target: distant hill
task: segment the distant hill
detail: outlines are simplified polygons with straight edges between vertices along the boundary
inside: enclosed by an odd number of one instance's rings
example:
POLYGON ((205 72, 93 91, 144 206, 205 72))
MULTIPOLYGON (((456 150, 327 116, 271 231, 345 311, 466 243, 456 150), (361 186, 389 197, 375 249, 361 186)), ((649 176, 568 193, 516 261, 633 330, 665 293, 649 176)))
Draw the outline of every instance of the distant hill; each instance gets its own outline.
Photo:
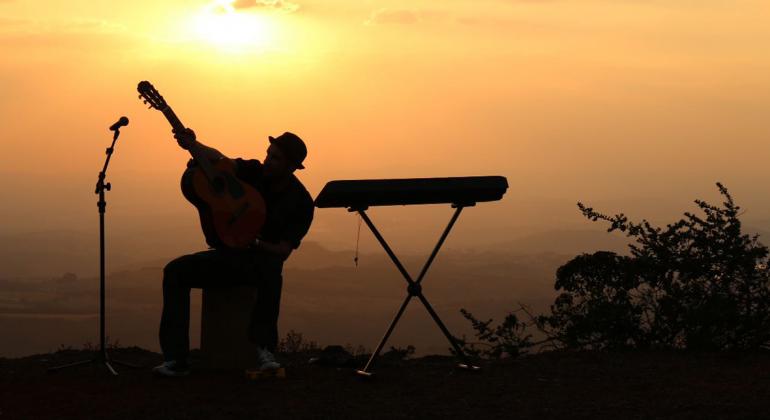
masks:
MULTIPOLYGON (((82 277, 98 275, 99 239, 97 231, 91 232, 58 230, 53 231, 5 234, 0 234, 0 278, 43 277, 57 276, 68 271, 82 277)), ((107 234, 107 271, 111 271, 149 266, 161 266, 176 256, 206 249, 199 232, 192 229, 182 227, 141 234, 107 234)), ((559 254, 574 254, 595 249, 622 249, 622 240, 615 236, 596 231, 556 230, 516 238, 513 231, 510 236, 515 238, 508 241, 470 247, 448 240, 445 249, 479 253, 526 254, 554 253, 559 254)), ((290 261, 291 266, 320 267, 351 263, 354 255, 354 244, 350 244, 350 249, 333 251, 311 241, 305 241, 290 261)), ((385 255, 377 244, 366 248, 365 252, 377 255, 385 255)), ((428 255, 429 248, 418 255, 428 255)), ((397 255, 403 254, 396 247, 397 255)))
MULTIPOLYGON (((58 276, 69 271, 83 277, 98 275, 99 238, 98 230, 92 231, 58 230, 39 232, 15 233, 0 233, 0 278, 47 277, 58 276)), ((604 226, 588 224, 586 229, 562 229, 546 230, 519 236, 515 230, 510 230, 507 235, 498 233, 496 237, 507 236, 512 238, 504 241, 476 241, 479 245, 467 245, 462 241, 453 241, 451 234, 442 253, 449 250, 479 254, 493 254, 532 255, 549 253, 574 256, 584 252, 607 250, 621 253, 627 251, 628 239, 618 232, 607 233, 604 226)), ((162 266, 176 256, 205 249, 205 245, 199 232, 186 225, 149 232, 126 232, 115 234, 108 232, 107 241, 107 271, 111 271, 149 266, 162 266)), ((344 265, 353 261, 355 242, 350 242, 349 249, 331 250, 312 240, 306 240, 290 261, 290 266, 307 267, 325 267, 331 265, 344 265)), ((751 234, 758 233, 762 242, 770 246, 770 231, 759 221, 744 225, 744 232, 751 234)), ((384 255, 378 244, 372 243, 361 252, 377 255, 384 255)), ((427 248, 416 255, 427 255, 431 249, 427 248)), ((402 254, 398 247, 394 246, 398 255, 402 254)), ((371 235, 368 231, 362 235, 371 235)))
POLYGON ((578 255, 582 253, 590 253, 600 250, 612 251, 620 253, 627 252, 629 239, 617 233, 609 233, 604 230, 553 230, 541 232, 520 237, 507 241, 498 243, 491 247, 492 249, 514 254, 531 254, 550 253, 568 255, 578 255))
MULTIPOLYGON (((19 277, 48 277, 70 272, 83 276, 97 275, 99 268, 99 242, 98 229, 92 232, 64 230, 7 234, 0 234, 0 278, 19 277)), ((106 238, 108 271, 142 263, 142 262, 192 251, 201 248, 201 241, 196 232, 191 232, 187 229, 175 229, 151 235, 108 234, 106 238)))
MULTIPOLYGON (((406 283, 383 252, 361 255, 358 266, 354 265, 351 252, 328 250, 312 241, 303 245, 285 267, 281 325, 282 330, 294 329, 317 341, 374 345, 405 295, 406 283)), ((469 332, 469 326, 459 313, 459 308, 467 308, 480 316, 500 318, 519 301, 543 309, 553 300, 553 271, 570 257, 552 254, 518 256, 511 254, 447 249, 439 255, 423 283, 426 297, 458 336, 469 332)), ((0 355, 18 355, 54 349, 60 344, 75 345, 94 340, 98 295, 98 277, 62 273, 37 279, 0 279, 0 334, 7 339, 0 355)), ((108 332, 123 343, 140 345, 154 350, 157 346, 157 331, 162 301, 162 268, 167 260, 153 259, 119 270, 111 271, 107 279, 108 332)), ((393 336, 393 345, 414 344, 420 354, 445 352, 449 345, 416 299, 409 308, 401 325, 393 336)), ((425 256, 403 255, 401 260, 415 277, 424 262, 425 256)), ((193 343, 198 339, 199 317, 193 315, 191 329, 193 343)), ((192 301, 193 312, 200 311, 200 291, 194 291, 192 301)))

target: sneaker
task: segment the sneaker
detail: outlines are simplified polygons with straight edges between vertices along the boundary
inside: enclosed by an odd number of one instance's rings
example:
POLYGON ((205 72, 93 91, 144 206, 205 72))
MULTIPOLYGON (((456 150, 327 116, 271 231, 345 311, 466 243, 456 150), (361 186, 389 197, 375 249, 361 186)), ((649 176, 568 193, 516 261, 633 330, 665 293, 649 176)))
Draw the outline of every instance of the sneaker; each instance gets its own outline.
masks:
POLYGON ((274 355, 270 351, 263 347, 258 347, 257 352, 257 358, 260 365, 260 370, 274 370, 280 368, 281 366, 276 360, 274 355))
POLYGON ((190 366, 186 363, 181 363, 175 360, 165 361, 160 365, 157 366, 152 369, 153 373, 161 376, 172 377, 179 377, 188 375, 190 372, 190 366))

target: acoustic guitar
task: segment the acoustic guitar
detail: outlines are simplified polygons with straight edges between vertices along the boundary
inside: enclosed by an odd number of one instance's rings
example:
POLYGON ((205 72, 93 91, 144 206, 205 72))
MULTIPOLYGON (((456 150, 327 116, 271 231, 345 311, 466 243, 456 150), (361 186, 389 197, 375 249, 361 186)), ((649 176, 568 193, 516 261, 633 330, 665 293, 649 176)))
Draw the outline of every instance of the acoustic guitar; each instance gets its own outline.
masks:
MULTIPOLYGON (((195 164, 188 166, 181 179, 181 189, 185 198, 196 207, 199 213, 201 226, 208 245, 215 248, 246 248, 255 241, 265 222, 266 210, 264 199, 257 189, 238 178, 235 172, 236 164, 233 160, 225 158, 214 161, 208 160, 196 143, 189 151, 195 164)), ((186 129, 169 105, 149 81, 141 81, 137 88, 141 99, 152 108, 161 111, 176 132, 180 132, 186 129)))

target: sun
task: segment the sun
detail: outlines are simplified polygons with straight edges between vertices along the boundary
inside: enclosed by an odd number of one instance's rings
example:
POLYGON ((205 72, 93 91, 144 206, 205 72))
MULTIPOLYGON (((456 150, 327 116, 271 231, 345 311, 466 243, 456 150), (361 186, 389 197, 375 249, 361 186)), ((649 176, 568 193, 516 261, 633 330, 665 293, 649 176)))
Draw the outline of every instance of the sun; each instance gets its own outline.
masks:
POLYGON ((237 10, 233 6, 234 0, 216 0, 205 7, 193 18, 192 28, 197 37, 201 40, 226 50, 263 49, 269 46, 273 37, 273 29, 270 21, 265 15, 237 10))

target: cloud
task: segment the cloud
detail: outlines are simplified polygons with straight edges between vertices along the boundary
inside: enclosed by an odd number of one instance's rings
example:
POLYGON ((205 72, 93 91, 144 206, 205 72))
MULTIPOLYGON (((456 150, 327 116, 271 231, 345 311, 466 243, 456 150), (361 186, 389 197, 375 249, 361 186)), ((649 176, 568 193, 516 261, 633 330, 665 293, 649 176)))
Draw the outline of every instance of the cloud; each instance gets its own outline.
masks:
MULTIPOLYGON (((16 18, 0 17, 0 27, 16 27, 30 24, 33 21, 26 19, 16 18)), ((0 0, 1 3, 4 0, 0 0)))
POLYGON ((123 45, 137 38, 131 35, 124 25, 97 19, 79 19, 62 21, 16 18, 6 18, 0 17, 0 48, 11 47, 15 50, 20 51, 25 48, 42 48, 63 50, 72 49, 83 51, 96 48, 113 48, 117 44, 123 45))
POLYGON ((60 21, 35 19, 4 17, 0 17, 0 32, 7 34, 9 33, 30 35, 28 34, 98 34, 125 33, 127 28, 124 25, 100 19, 73 19, 60 21))
POLYGON ((364 23, 368 25, 381 24, 412 24, 417 23, 423 20, 423 15, 420 11, 403 9, 392 9, 382 8, 372 12, 368 20, 364 23))
POLYGON ((298 10, 299 6, 298 4, 283 0, 235 0, 232 4, 233 8, 238 9, 260 8, 287 13, 292 13, 298 10))

